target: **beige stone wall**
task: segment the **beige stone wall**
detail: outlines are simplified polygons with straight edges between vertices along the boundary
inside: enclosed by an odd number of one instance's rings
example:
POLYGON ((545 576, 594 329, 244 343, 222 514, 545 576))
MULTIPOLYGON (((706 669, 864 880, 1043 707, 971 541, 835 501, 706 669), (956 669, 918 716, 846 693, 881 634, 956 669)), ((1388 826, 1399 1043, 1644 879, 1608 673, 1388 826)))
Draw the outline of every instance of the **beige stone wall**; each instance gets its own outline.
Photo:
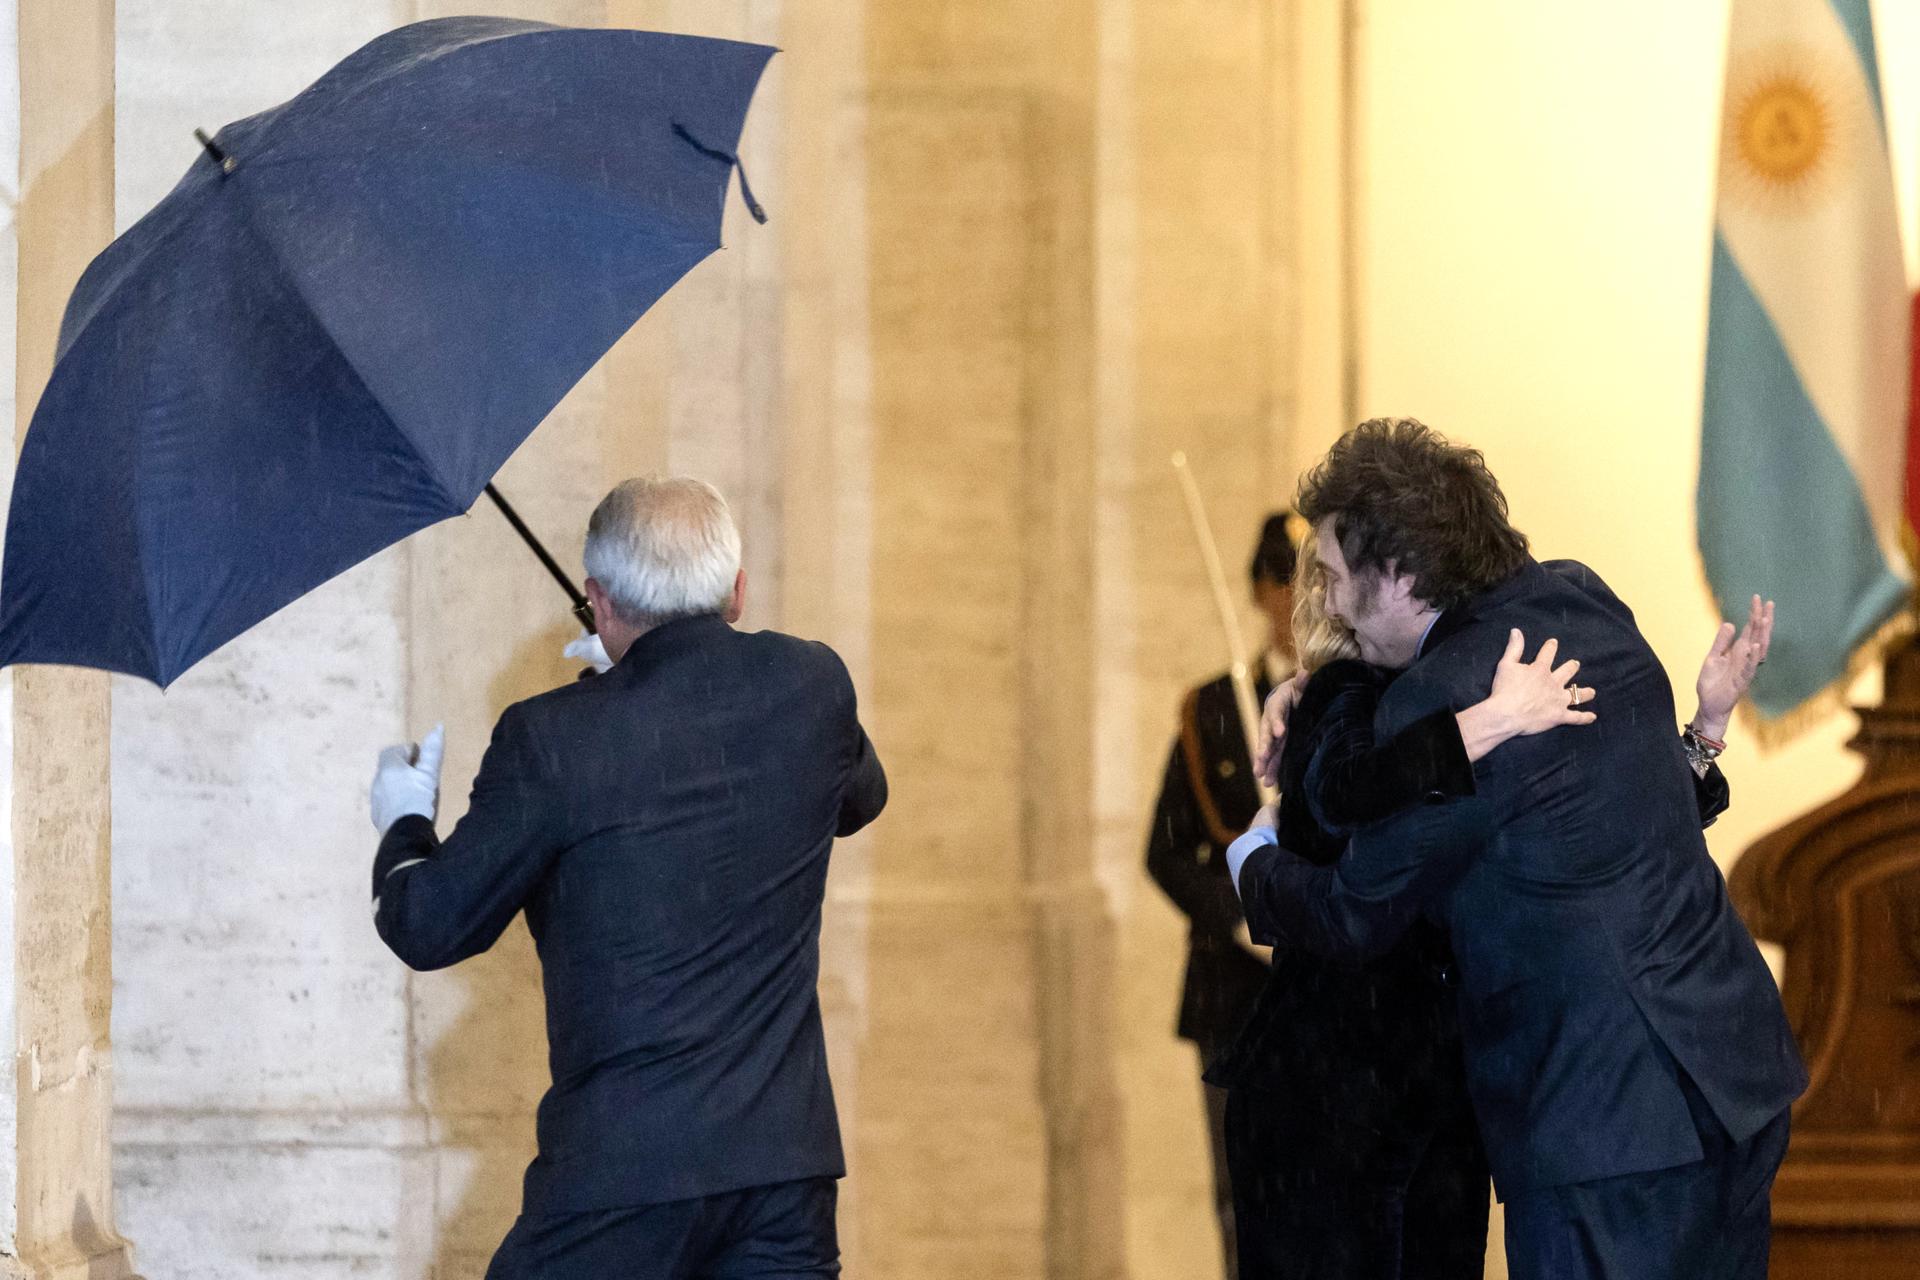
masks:
MULTIPOLYGON (((653 26, 780 44, 741 150, 773 222, 759 228, 731 203, 726 245, 654 308, 507 464, 499 485, 570 564, 591 502, 620 477, 660 466, 709 475, 733 496, 747 540, 750 624, 829 639, 848 658, 895 789, 887 819, 835 853, 821 991, 851 1164, 841 1217, 849 1275, 897 1278, 1205 1275, 1217 1265, 1194 1060, 1170 1035, 1183 933, 1138 868, 1149 806, 1180 690, 1222 662, 1216 627, 1165 463, 1175 446, 1194 452, 1229 559, 1238 562, 1284 462, 1294 384, 1285 10, 1250 4, 976 6, 813 0, 528 0, 507 11, 552 21, 653 26)), ((573 675, 557 653, 572 632, 556 589, 485 504, 342 576, 214 655, 164 695, 130 682, 115 685, 115 877, 121 1215, 154 1275, 476 1277, 514 1212, 545 1067, 536 959, 520 925, 486 956, 440 974, 411 975, 385 954, 366 919, 365 781, 378 746, 446 722, 445 829, 502 706, 573 675)), ((280 100, 378 30, 460 5, 120 0, 119 225, 138 216, 193 158, 190 133, 280 100)))

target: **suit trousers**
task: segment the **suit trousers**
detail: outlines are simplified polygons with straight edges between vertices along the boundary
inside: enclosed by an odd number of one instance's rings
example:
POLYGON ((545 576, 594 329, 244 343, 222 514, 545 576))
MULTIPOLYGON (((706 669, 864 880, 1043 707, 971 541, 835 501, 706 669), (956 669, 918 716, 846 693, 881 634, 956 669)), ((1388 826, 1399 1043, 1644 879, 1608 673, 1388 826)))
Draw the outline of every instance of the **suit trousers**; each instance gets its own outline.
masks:
POLYGON ((1678 1167, 1520 1193, 1506 1200, 1506 1242, 1511 1280, 1767 1280, 1771 1228, 1770 1195, 1774 1178, 1787 1150, 1790 1122, 1786 1109, 1747 1141, 1734 1143, 1684 1074, 1680 1079, 1705 1153, 1703 1159, 1678 1167))
POLYGON ((840 1276, 836 1226, 837 1180, 817 1177, 673 1202, 591 1212, 521 1215, 507 1235, 487 1270, 487 1280, 812 1280, 840 1276))

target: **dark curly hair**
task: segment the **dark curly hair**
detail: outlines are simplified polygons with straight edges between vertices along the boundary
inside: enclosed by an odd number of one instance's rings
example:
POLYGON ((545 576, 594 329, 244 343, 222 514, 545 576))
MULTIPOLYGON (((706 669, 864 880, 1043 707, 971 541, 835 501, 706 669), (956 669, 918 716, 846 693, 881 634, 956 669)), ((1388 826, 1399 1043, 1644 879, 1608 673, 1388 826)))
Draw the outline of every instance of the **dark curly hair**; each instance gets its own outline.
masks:
POLYGON ((1413 595, 1438 609, 1452 609, 1517 572, 1527 560, 1528 540, 1509 523, 1507 502, 1480 451, 1454 444, 1419 420, 1371 419, 1345 433, 1301 482, 1296 509, 1315 526, 1329 516, 1348 567, 1355 572, 1384 571, 1389 563, 1414 579, 1413 595))

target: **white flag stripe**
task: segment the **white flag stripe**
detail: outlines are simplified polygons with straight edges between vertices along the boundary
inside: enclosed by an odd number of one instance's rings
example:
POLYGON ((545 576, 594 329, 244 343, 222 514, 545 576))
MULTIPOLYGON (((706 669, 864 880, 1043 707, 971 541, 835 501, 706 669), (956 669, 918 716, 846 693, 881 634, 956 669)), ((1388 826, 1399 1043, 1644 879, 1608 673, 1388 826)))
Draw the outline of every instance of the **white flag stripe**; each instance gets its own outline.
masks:
POLYGON ((1726 244, 1772 321, 1798 376, 1861 486, 1876 532, 1892 564, 1902 564, 1898 538, 1902 509, 1909 310, 1891 169, 1876 107, 1855 46, 1827 0, 1736 0, 1731 20, 1718 224, 1726 244), (1819 160, 1797 176, 1790 158, 1774 181, 1735 171, 1747 163, 1738 144, 1739 111, 1762 85, 1785 74, 1811 90, 1821 111, 1819 160))

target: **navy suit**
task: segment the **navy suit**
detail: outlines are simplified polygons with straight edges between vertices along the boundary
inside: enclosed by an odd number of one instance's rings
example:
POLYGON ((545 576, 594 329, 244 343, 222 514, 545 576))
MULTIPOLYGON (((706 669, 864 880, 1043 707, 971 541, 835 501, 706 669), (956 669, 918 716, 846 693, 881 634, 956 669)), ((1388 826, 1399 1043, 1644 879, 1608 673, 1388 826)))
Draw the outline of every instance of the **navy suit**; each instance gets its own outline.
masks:
POLYGON ((1764 1179, 1755 1209, 1752 1168, 1731 1169, 1724 1184, 1703 1185, 1669 1232, 1594 1200, 1638 1193, 1634 1180, 1712 1160, 1778 1163, 1787 1107, 1807 1083, 1774 983, 1705 849, 1667 678, 1623 605, 1589 569, 1574 563, 1528 564, 1510 580, 1440 618, 1417 660, 1383 696, 1374 726, 1382 741, 1435 710, 1464 708, 1485 697, 1511 627, 1520 627, 1534 644, 1554 635, 1597 692, 1598 723, 1510 741, 1476 765, 1474 798, 1422 806, 1360 832, 1334 867, 1316 867, 1276 848, 1254 853, 1240 871, 1249 923, 1297 945, 1352 956, 1379 954, 1425 911, 1447 923, 1459 967, 1461 1022, 1470 1089, 1496 1187, 1509 1206, 1509 1251, 1516 1275, 1754 1275, 1750 1236, 1757 1231, 1764 1275, 1764 1179), (1738 1222, 1727 1205, 1734 1183, 1748 1189, 1738 1222), (1746 1250, 1745 1270, 1717 1270, 1721 1258, 1746 1250))
MULTIPOLYGON (((538 1108, 538 1154, 525 1176, 522 1227, 553 1240, 558 1219, 676 1203, 813 1180, 824 1184, 830 1233, 832 1180, 845 1173, 816 994, 820 918, 831 842, 869 823, 886 803, 886 779, 856 715, 854 690, 841 660, 827 647, 771 632, 739 633, 716 616, 672 621, 640 637, 611 671, 508 707, 496 727, 464 816, 443 844, 426 818, 402 818, 384 836, 374 868, 377 930, 395 954, 415 969, 439 969, 485 950, 523 908, 542 962, 552 1085, 538 1108)), ((698 1257, 727 1249, 725 1224, 700 1239, 638 1244, 661 1256, 678 1249, 685 1268, 626 1257, 620 1275, 720 1275, 698 1257)), ((584 1251, 543 1271, 513 1239, 516 1274, 593 1275, 584 1251)), ((676 1209, 675 1233, 722 1220, 676 1209)), ((817 1196, 796 1211, 820 1218, 817 1196)), ((720 1215, 747 1222, 758 1209, 720 1215)))

